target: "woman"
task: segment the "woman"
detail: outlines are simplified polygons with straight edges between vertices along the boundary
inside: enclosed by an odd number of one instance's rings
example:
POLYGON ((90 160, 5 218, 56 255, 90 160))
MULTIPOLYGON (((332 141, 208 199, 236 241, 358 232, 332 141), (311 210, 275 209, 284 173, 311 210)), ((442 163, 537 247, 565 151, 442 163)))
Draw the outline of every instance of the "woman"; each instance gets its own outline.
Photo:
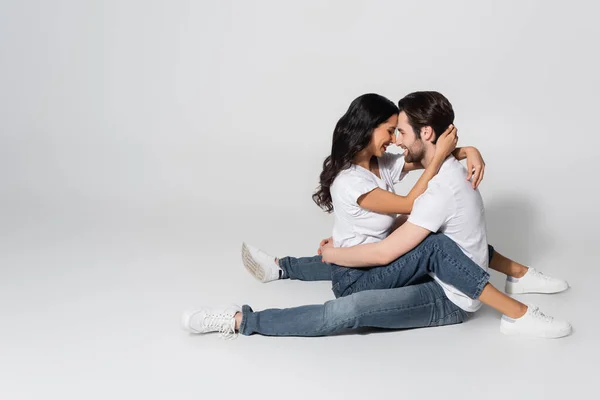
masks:
MULTIPOLYGON (((220 310, 200 310, 183 314, 183 325, 192 332, 201 333, 218 330, 232 336, 237 330, 243 334, 289 335, 310 336, 329 334, 348 327, 369 326, 399 328, 439 325, 461 322, 469 315, 447 299, 434 282, 428 282, 409 288, 396 288, 391 291, 371 291, 381 283, 390 287, 417 284, 433 272, 443 281, 453 285, 474 300, 487 290, 488 294, 481 300, 512 318, 526 317, 521 312, 528 307, 499 292, 488 283, 489 274, 463 254, 456 244, 442 235, 432 235, 417 247, 419 257, 409 254, 399 264, 378 267, 378 271, 386 271, 384 279, 378 281, 378 274, 352 269, 333 277, 334 294, 345 297, 322 305, 300 307, 284 310, 267 310, 256 314, 249 306, 244 306, 243 312, 237 307, 220 310), (368 280, 352 279, 364 273, 370 274, 368 280), (388 271, 396 274, 390 282, 388 271), (360 281, 358 288, 353 284, 360 281)), ((439 140, 434 159, 409 196, 402 197, 389 193, 404 167, 402 157, 384 157, 385 148, 392 142, 398 116, 398 107, 380 95, 363 95, 355 100, 336 126, 331 156, 325 161, 320 190, 315 196, 316 202, 329 211, 335 207, 336 217, 333 238, 335 244, 342 247, 382 240, 395 225, 395 218, 384 214, 394 212, 410 213, 414 199, 425 190, 427 182, 437 171, 455 140, 450 132, 442 135, 439 140)))

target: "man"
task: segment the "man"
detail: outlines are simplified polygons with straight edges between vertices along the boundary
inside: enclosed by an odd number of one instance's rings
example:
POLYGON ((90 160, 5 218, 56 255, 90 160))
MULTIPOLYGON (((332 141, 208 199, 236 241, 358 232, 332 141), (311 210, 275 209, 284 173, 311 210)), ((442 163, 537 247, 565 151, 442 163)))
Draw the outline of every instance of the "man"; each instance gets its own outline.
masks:
MULTIPOLYGON (((402 288, 360 292, 319 305, 283 310, 268 310, 257 313, 247 306, 240 312, 235 308, 213 311, 203 309, 184 315, 184 327, 193 332, 200 333, 217 330, 232 334, 237 330, 245 334, 259 333, 269 335, 296 335, 313 336, 333 333, 341 329, 362 326, 372 326, 396 328, 417 327, 462 322, 468 314, 480 308, 477 298, 470 297, 431 274, 436 281, 402 288), (442 310, 436 307, 443 303, 442 310)), ((410 218, 387 238, 380 242, 346 248, 333 248, 331 242, 322 243, 323 261, 347 267, 363 267, 385 264, 419 247, 432 232, 441 232, 453 240, 468 257, 483 269, 487 271, 489 257, 485 226, 484 211, 481 196, 464 179, 466 170, 451 156, 444 163, 437 176, 431 180, 426 192, 416 200, 410 218)), ((403 147, 406 163, 419 163, 426 167, 433 157, 437 135, 453 122, 454 113, 447 99, 437 92, 417 92, 407 96, 399 102, 398 132, 397 144, 403 147)), ((570 333, 571 327, 567 322, 555 320, 542 314, 536 307, 524 305, 505 296, 487 284, 478 299, 490 305, 501 298, 507 308, 495 307, 503 312, 501 331, 507 334, 523 334, 541 337, 561 337, 570 333)), ((546 277, 534 270, 513 262, 495 253, 492 257, 492 267, 513 277, 506 283, 508 291, 514 293, 540 292, 551 293, 565 290, 568 286, 566 282, 546 277)), ((245 265, 258 277, 276 278, 279 268, 271 257, 255 249, 244 247, 245 265)), ((297 269, 283 259, 281 265, 282 277, 293 277, 297 269)), ((316 271, 317 258, 303 264, 316 271)), ((320 278, 326 278, 328 269, 322 268, 320 278)), ((371 270, 362 272, 369 282, 371 270)), ((367 193, 362 201, 372 195, 367 193)))

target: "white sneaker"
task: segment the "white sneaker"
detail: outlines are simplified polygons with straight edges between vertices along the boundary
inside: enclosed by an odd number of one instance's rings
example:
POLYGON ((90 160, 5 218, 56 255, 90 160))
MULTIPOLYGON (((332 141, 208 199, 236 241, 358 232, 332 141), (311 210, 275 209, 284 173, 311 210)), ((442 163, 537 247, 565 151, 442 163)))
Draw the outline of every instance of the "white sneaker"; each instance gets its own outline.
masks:
POLYGON ((275 257, 271 256, 260 250, 244 243, 243 242, 241 251, 242 255, 242 260, 245 267, 255 278, 264 283, 274 281, 279 279, 281 269, 275 261, 275 257))
POLYGON ((525 315, 517 319, 513 319, 503 315, 501 319, 500 329, 502 333, 509 335, 515 335, 519 334, 533 337, 546 338, 558 338, 566 336, 570 334, 572 330, 571 325, 566 321, 557 320, 552 317, 548 316, 541 312, 537 306, 529 305, 525 315))
POLYGON ((519 278, 508 277, 505 286, 505 292, 508 294, 540 293, 548 294, 561 292, 566 290, 570 287, 565 280, 549 277, 529 266, 528 272, 523 277, 519 278))
POLYGON ((241 308, 235 304, 227 307, 211 309, 205 308, 197 310, 184 312, 181 318, 181 322, 184 329, 191 333, 199 334, 213 332, 219 332, 221 336, 228 339, 238 337, 235 328, 235 319, 234 317, 237 312, 241 312, 241 308))

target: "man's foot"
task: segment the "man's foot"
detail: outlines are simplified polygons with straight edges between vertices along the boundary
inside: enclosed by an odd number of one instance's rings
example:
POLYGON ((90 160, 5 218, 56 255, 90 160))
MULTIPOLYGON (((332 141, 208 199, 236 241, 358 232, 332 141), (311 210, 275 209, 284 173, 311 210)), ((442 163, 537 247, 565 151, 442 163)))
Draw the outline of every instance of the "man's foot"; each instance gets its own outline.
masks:
POLYGON ((530 267, 523 277, 519 278, 508 277, 505 286, 505 292, 508 294, 540 293, 548 294, 562 292, 569 288, 567 281, 547 276, 531 267, 530 267))
POLYGON ((529 305, 527 312, 524 316, 516 319, 509 318, 505 315, 502 316, 500 328, 501 332, 508 335, 517 335, 517 334, 534 337, 545 338, 558 338, 566 336, 571 333, 572 327, 568 322, 555 319, 542 313, 537 306, 529 305))
POLYGON ((203 308, 198 310, 188 311, 184 312, 181 318, 181 322, 184 329, 191 333, 199 334, 213 332, 219 332, 222 337, 229 339, 237 337, 235 326, 236 325, 235 318, 236 313, 241 312, 241 308, 235 304, 231 306, 213 309, 203 308))
POLYGON ((271 256, 260 250, 244 243, 243 242, 241 251, 242 255, 242 260, 245 267, 255 278, 264 283, 280 279, 282 270, 275 261, 275 257, 271 256))

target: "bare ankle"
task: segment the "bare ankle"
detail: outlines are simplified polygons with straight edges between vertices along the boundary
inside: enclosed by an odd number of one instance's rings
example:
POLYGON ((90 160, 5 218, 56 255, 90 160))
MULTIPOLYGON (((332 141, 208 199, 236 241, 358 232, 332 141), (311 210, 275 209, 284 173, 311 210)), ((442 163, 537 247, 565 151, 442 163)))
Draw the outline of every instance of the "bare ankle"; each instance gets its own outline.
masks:
POLYGON ((279 267, 279 259, 277 258, 275 258, 275 262, 279 267))
POLYGON ((234 317, 235 321, 235 329, 238 333, 240 328, 242 320, 242 314, 241 312, 237 312, 234 317))
POLYGON ((527 312, 528 308, 528 306, 520 302, 516 308, 515 306, 515 310, 509 315, 507 313, 507 316, 511 318, 516 319, 523 317, 527 312))
POLYGON ((520 278, 524 276, 527 273, 528 269, 527 267, 521 265, 517 265, 512 267, 511 276, 515 278, 520 278))

